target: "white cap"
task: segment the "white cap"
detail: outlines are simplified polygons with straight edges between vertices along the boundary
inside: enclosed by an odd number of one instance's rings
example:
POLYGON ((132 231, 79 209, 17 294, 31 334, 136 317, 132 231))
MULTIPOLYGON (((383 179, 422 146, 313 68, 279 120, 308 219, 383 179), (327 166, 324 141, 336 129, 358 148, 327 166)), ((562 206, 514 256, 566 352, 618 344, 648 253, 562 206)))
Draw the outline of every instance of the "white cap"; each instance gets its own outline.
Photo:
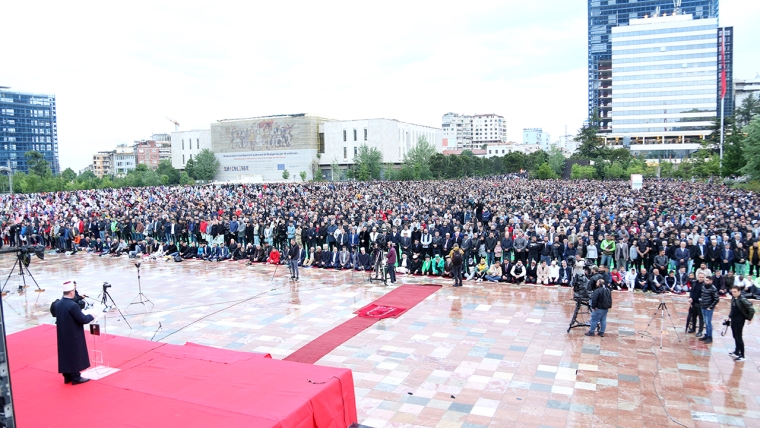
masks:
POLYGON ((67 292, 74 290, 76 286, 76 282, 73 280, 68 280, 62 283, 62 292, 66 293, 67 292))

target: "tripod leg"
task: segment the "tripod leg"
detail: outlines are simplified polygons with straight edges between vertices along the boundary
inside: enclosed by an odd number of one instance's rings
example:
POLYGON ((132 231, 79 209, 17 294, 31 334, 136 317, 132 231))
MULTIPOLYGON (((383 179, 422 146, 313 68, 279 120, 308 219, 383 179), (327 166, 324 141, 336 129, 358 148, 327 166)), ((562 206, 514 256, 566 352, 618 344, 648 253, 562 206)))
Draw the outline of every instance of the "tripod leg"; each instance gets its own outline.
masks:
POLYGON ((16 264, 19 263, 19 260, 17 259, 9 273, 7 278, 6 279, 6 280, 2 287, 2 293, 5 293, 5 289, 7 284, 8 283, 10 278, 13 274, 15 272, 16 264))
POLYGON ((118 312, 121 316, 130 329, 132 329, 131 325, 128 322, 124 316, 124 315, 115 303, 113 299, 108 292, 104 292, 105 296, 104 297, 104 301, 106 297, 110 300, 114 308, 116 308, 118 312))
MULTIPOLYGON (((42 289, 39 285, 36 280, 33 276, 31 272, 27 266, 26 269, 25 267, 26 271, 30 277, 37 288, 38 289, 35 291, 41 292, 46 290, 44 289, 42 289)), ((23 270, 24 268, 22 266, 22 273, 23 275, 23 270)), ((25 280, 24 278, 24 283, 26 286, 25 280)))

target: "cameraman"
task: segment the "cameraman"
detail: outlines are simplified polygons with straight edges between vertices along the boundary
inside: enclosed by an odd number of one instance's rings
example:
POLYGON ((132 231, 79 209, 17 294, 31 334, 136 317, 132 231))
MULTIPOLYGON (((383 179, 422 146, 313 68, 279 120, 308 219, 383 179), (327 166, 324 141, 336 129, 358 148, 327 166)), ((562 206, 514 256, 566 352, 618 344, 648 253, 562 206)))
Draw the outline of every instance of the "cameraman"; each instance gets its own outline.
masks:
POLYGON ((750 325, 755 312, 751 303, 743 296, 741 287, 736 286, 731 289, 732 297, 730 315, 729 315, 731 326, 733 336, 735 340, 735 350, 728 355, 734 358, 737 363, 745 360, 744 355, 744 344, 742 334, 745 321, 750 325))
POLYGON ((599 336, 603 338, 606 327, 606 318, 608 310, 612 307, 612 299, 610 289, 606 287, 603 279, 600 278, 595 281, 595 287, 590 302, 592 311, 590 325, 590 330, 584 335, 589 336, 594 336, 597 324, 600 324, 600 329, 599 336))

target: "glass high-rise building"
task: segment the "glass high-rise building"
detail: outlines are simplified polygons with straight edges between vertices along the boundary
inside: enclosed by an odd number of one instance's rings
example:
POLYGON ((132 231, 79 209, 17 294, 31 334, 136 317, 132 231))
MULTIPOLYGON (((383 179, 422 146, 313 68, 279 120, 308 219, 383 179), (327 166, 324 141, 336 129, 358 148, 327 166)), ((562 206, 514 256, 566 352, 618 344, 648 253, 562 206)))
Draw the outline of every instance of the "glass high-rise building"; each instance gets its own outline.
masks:
POLYGON ((0 166, 8 166, 8 162, 14 171, 28 172, 26 153, 33 150, 41 153, 48 162, 54 175, 59 172, 56 101, 55 96, 11 91, 8 87, 0 87, 0 166))
POLYGON ((671 15, 677 8, 679 13, 692 15, 694 19, 713 18, 718 18, 719 0, 588 0, 588 113, 590 118, 596 112, 600 118, 600 133, 610 132, 609 126, 611 119, 601 107, 609 101, 604 98, 611 90, 606 81, 599 79, 605 77, 604 73, 610 69, 612 56, 611 29, 616 26, 627 25, 630 20, 664 14, 671 15))

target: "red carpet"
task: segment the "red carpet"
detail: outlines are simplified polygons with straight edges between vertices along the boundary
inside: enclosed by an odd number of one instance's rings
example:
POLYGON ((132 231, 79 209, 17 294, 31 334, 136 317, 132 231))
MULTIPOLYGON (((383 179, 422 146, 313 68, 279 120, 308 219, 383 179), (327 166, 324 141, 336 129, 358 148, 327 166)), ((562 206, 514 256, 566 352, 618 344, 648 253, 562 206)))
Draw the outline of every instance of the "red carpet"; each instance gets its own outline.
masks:
MULTIPOLYGON (((294 363, 271 359, 268 355, 225 350, 193 344, 188 346, 172 345, 108 335, 100 336, 97 346, 110 366, 122 369, 116 373, 99 380, 76 386, 64 385, 57 369, 55 326, 45 325, 7 336, 18 427, 81 427, 90 421, 97 426, 120 427, 288 427, 305 428, 316 427, 345 428, 357 420, 353 380, 350 370, 294 363), (60 418, 60 414, 71 415, 72 409, 81 416, 60 418)), ((88 346, 93 347, 88 334, 88 346)))
POLYGON ((368 306, 363 308, 356 312, 359 317, 368 318, 379 319, 383 319, 392 317, 396 318, 402 313, 406 311, 406 308, 394 307, 396 306, 382 305, 372 304, 368 306))
MULTIPOLYGON (((347 321, 330 330, 288 356, 283 360, 296 362, 313 364, 337 347, 379 320, 381 318, 358 316, 347 321)), ((378 306, 393 307, 398 310, 389 315, 395 317, 399 316, 409 308, 413 307, 442 287, 431 284, 422 286, 418 285, 403 285, 355 312, 365 314, 378 306)))

